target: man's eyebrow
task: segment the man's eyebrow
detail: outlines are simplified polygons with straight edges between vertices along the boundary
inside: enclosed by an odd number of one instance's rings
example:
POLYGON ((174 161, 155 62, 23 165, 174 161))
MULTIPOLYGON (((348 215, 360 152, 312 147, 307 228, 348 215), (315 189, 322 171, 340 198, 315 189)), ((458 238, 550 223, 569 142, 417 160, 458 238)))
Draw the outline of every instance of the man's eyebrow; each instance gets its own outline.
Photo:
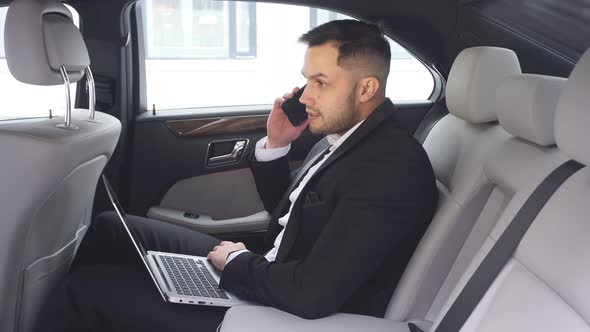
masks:
POLYGON ((307 76, 307 78, 303 72, 302 71, 302 75, 306 78, 309 79, 320 78, 318 77, 328 78, 328 76, 320 72, 321 73, 317 73, 307 76))

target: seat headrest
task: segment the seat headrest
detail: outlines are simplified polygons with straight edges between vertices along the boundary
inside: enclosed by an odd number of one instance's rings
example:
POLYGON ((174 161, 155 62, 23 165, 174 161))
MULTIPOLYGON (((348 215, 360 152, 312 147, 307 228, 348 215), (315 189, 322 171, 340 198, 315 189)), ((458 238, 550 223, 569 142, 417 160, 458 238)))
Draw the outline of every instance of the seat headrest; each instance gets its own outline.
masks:
POLYGON ((14 0, 8 10, 5 23, 5 51, 7 64, 12 75, 18 80, 24 83, 40 85, 58 85, 63 83, 60 67, 64 65, 71 82, 76 82, 84 75, 84 68, 90 65, 90 61, 87 49, 80 32, 74 24, 71 13, 61 2, 54 0, 14 0))
POLYGON ((575 66, 563 90, 558 103, 555 119, 555 131, 556 141, 559 148, 575 160, 586 165, 590 165, 590 149, 588 145, 590 141, 590 110, 588 105, 590 105, 590 50, 587 50, 575 66))
POLYGON ((516 54, 512 51, 507 49, 494 47, 474 47, 463 50, 456 58, 449 74, 446 92, 446 102, 450 113, 470 123, 484 123, 496 121, 497 117, 495 102, 495 92, 499 84, 506 76, 521 73, 520 65, 516 54))
POLYGON ((516 137, 522 138, 542 146, 549 146, 555 144, 555 136, 554 129, 556 108, 564 85, 568 79, 548 76, 525 74, 521 75, 511 75, 502 81, 496 92, 497 107, 499 123, 507 132, 516 137))

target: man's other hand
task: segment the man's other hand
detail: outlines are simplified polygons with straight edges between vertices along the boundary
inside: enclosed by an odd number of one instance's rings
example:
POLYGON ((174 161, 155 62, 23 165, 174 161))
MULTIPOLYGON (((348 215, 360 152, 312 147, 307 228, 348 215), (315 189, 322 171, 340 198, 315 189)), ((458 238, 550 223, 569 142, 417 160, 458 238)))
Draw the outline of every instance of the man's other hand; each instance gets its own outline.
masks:
POLYGON ((299 137, 308 125, 309 120, 305 120, 303 123, 296 127, 293 126, 289 121, 287 117, 282 110, 280 106, 285 99, 292 98, 294 94, 300 89, 298 88, 294 88, 292 93, 285 94, 282 98, 277 98, 274 102, 273 107, 267 122, 267 139, 266 148, 278 148, 286 146, 299 137))
POLYGON ((228 256, 232 252, 246 249, 245 245, 240 242, 236 243, 229 241, 222 241, 219 245, 214 247, 212 251, 206 256, 212 262, 215 267, 221 271, 223 271, 225 267, 228 256))

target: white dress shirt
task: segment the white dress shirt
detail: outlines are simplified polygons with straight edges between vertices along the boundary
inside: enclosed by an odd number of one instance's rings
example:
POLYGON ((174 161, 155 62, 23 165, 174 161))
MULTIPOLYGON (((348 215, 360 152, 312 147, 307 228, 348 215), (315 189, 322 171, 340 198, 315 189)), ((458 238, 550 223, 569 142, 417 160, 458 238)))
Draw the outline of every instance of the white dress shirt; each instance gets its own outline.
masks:
MULTIPOLYGON (((297 187, 293 190, 289 196, 290 206, 288 213, 279 218, 278 222, 283 228, 276 238, 274 243, 274 247, 264 256, 269 262, 273 262, 276 258, 281 242, 295 202, 309 181, 320 167, 349 136, 359 127, 363 120, 350 129, 344 135, 334 134, 327 135, 327 140, 331 145, 328 153, 324 155, 323 159, 318 162, 312 167, 308 171, 297 187)), ((264 137, 256 143, 255 156, 256 160, 262 162, 271 161, 285 156, 290 151, 290 144, 284 147, 269 149, 265 148, 267 137, 264 137)), ((240 250, 229 255, 226 264, 227 264, 240 254, 249 250, 240 250)))

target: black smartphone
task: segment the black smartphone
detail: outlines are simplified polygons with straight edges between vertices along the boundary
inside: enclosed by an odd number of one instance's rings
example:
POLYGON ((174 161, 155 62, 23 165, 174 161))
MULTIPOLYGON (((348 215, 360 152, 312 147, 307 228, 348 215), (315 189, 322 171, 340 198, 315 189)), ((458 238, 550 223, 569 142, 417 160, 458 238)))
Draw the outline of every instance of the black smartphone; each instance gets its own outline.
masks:
POLYGON ((286 115, 290 123, 294 126, 298 126, 306 120, 307 118, 306 106, 298 101, 303 93, 305 86, 304 86, 291 98, 287 99, 281 104, 281 108, 286 115))

